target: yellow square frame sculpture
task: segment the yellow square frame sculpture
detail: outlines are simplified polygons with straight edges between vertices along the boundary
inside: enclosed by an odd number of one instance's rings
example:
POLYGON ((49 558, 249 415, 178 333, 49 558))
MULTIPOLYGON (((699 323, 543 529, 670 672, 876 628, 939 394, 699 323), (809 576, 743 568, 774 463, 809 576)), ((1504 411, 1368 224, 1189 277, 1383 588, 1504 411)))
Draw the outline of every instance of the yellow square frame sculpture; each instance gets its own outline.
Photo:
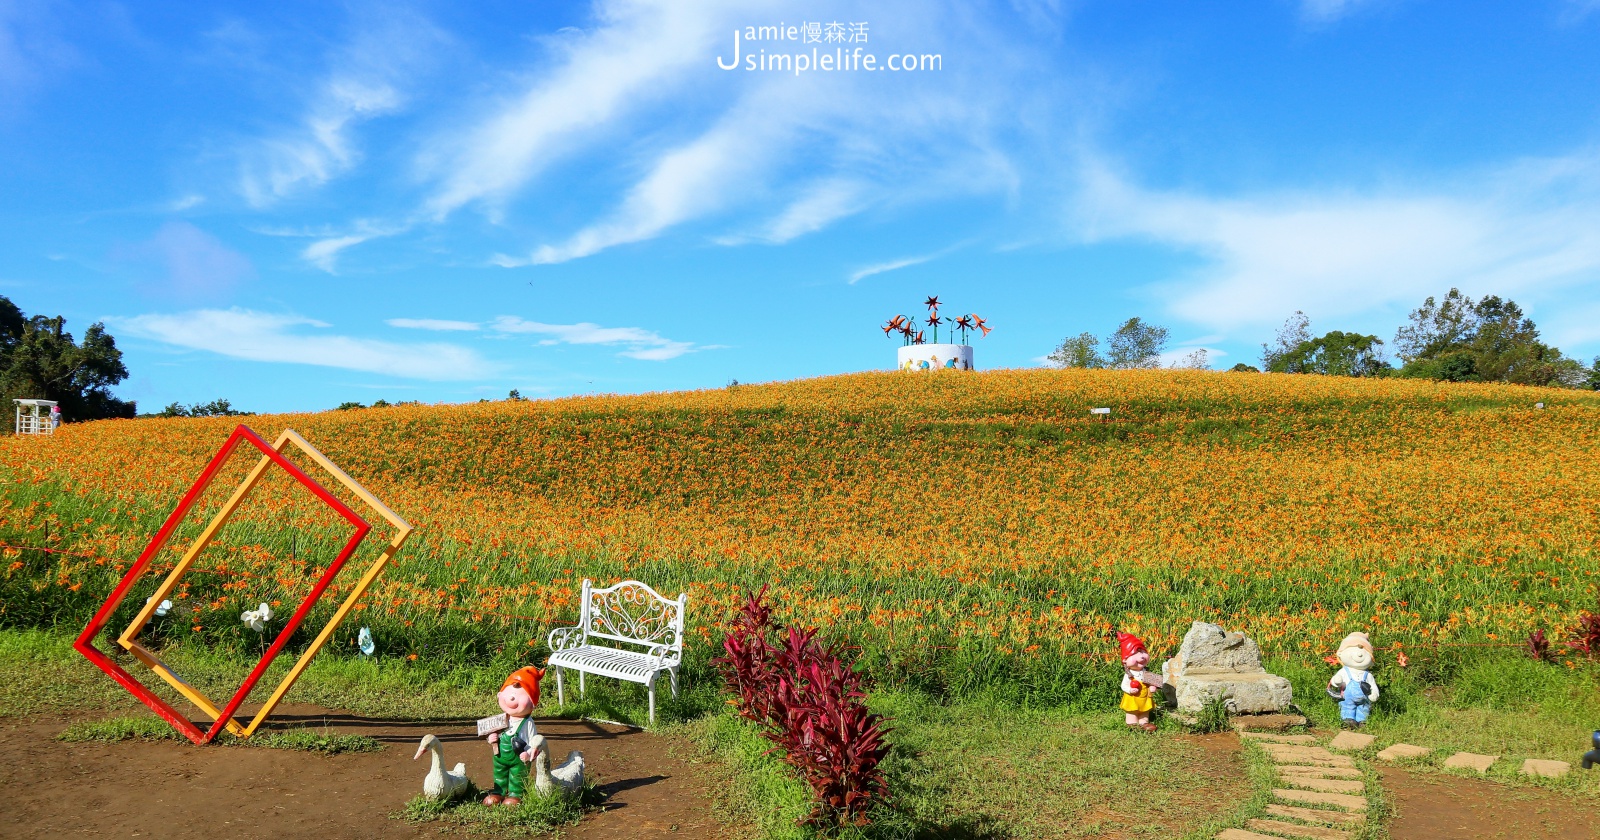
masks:
MULTIPOLYGON (((359 600, 398 552, 414 529, 410 524, 292 429, 285 429, 270 447, 280 455, 291 444, 393 526, 395 534, 373 563, 364 573, 307 649, 303 652, 247 726, 230 717, 225 724, 228 731, 240 738, 249 738, 273 711, 359 600)), ((168 596, 199 554, 212 540, 273 463, 271 456, 263 456, 230 497, 116 641, 215 721, 224 714, 210 700, 175 674, 155 655, 138 643, 137 638, 151 619, 159 603, 168 596)))

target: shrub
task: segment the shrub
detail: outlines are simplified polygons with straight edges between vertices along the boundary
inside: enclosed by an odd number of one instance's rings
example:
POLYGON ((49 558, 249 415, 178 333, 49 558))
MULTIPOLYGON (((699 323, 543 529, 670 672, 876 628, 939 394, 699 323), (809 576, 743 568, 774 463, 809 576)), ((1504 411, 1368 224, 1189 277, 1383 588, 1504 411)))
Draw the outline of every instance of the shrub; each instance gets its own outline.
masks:
POLYGON ((820 828, 868 824, 868 811, 887 796, 887 783, 880 764, 889 751, 884 717, 867 709, 861 674, 839 656, 836 650, 817 641, 815 629, 782 628, 772 619, 772 610, 764 602, 766 588, 747 597, 724 642, 724 655, 714 661, 735 694, 741 715, 757 724, 811 789, 817 803, 802 823, 820 828))
POLYGON ((1586 611, 1579 616, 1578 624, 1574 627, 1571 638, 1566 642, 1566 646, 1591 658, 1600 652, 1600 614, 1586 611))
POLYGON ((1541 629, 1535 629, 1530 633, 1526 642, 1525 649, 1529 657, 1537 661, 1546 662, 1554 661, 1550 648, 1550 643, 1541 629))

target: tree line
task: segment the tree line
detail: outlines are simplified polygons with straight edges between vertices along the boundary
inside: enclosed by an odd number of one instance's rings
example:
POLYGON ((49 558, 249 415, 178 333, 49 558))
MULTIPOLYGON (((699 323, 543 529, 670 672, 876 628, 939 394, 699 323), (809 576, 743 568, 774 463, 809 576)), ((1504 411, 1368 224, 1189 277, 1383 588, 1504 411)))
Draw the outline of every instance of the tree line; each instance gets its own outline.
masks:
MULTIPOLYGON (((1262 343, 1261 367, 1239 362, 1230 370, 1244 372, 1306 373, 1358 377, 1389 376, 1459 382, 1493 382, 1600 390, 1600 356, 1587 367, 1541 340, 1537 326, 1514 301, 1491 295, 1475 300, 1454 288, 1441 298, 1428 297, 1394 336, 1393 345, 1399 364, 1389 361, 1384 341, 1376 336, 1335 330, 1314 337, 1308 316, 1298 310, 1286 320, 1271 344, 1262 343)), ((1159 367, 1168 336, 1166 328, 1131 317, 1106 339, 1107 353, 1100 354, 1100 339, 1087 332, 1066 339, 1046 358, 1058 367, 1133 369, 1159 367)), ((1205 351, 1200 350, 1169 365, 1181 368, 1205 368, 1205 351)))

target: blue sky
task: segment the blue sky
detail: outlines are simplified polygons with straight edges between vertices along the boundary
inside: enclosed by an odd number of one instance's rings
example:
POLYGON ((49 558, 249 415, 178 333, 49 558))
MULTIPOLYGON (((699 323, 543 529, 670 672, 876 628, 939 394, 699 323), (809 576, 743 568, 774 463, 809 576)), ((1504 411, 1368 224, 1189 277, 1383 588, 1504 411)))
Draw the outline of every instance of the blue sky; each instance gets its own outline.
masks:
POLYGON ((0 291, 30 313, 64 314, 75 332, 104 319, 133 374, 118 390, 146 410, 221 397, 255 411, 322 409, 346 400, 444 401, 708 387, 892 367, 895 345, 876 326, 937 293, 949 312, 979 312, 995 330, 976 347, 979 368, 1034 366, 1064 335, 1104 333, 1133 314, 1170 327, 1176 355, 1204 346, 1217 368, 1254 360, 1288 314, 1304 309, 1316 330, 1356 330, 1390 338, 1411 307, 1451 287, 1515 297, 1565 353, 1588 360, 1600 346, 1600 1, 1269 0, 1250 4, 1021 0, 1012 3, 914 2, 277 3, 133 4, 0 0, 0 291), (793 40, 743 41, 742 56, 845 51, 874 56, 879 69, 730 70, 737 29, 834 23, 793 40), (939 58, 911 72, 881 68, 901 54, 939 58))

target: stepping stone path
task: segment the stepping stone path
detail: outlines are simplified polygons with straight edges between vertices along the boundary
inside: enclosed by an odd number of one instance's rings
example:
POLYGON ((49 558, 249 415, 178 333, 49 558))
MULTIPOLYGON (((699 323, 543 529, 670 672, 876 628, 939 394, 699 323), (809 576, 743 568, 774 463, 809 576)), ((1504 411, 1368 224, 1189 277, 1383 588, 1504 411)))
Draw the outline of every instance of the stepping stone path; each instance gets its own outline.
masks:
MULTIPOLYGON (((1216 835, 1216 840, 1283 840, 1287 838, 1308 838, 1312 840, 1347 840, 1352 836, 1347 827, 1364 823, 1367 804, 1362 773, 1350 756, 1336 754, 1319 745, 1315 736, 1240 731, 1241 737, 1257 744, 1270 756, 1285 787, 1273 789, 1274 802, 1266 807, 1267 817, 1248 820, 1246 828, 1229 828, 1216 835)), ((1332 745, 1341 749, 1363 749, 1372 742, 1358 740, 1335 740, 1332 745)), ((1340 735, 1358 735, 1346 731, 1340 735)))

